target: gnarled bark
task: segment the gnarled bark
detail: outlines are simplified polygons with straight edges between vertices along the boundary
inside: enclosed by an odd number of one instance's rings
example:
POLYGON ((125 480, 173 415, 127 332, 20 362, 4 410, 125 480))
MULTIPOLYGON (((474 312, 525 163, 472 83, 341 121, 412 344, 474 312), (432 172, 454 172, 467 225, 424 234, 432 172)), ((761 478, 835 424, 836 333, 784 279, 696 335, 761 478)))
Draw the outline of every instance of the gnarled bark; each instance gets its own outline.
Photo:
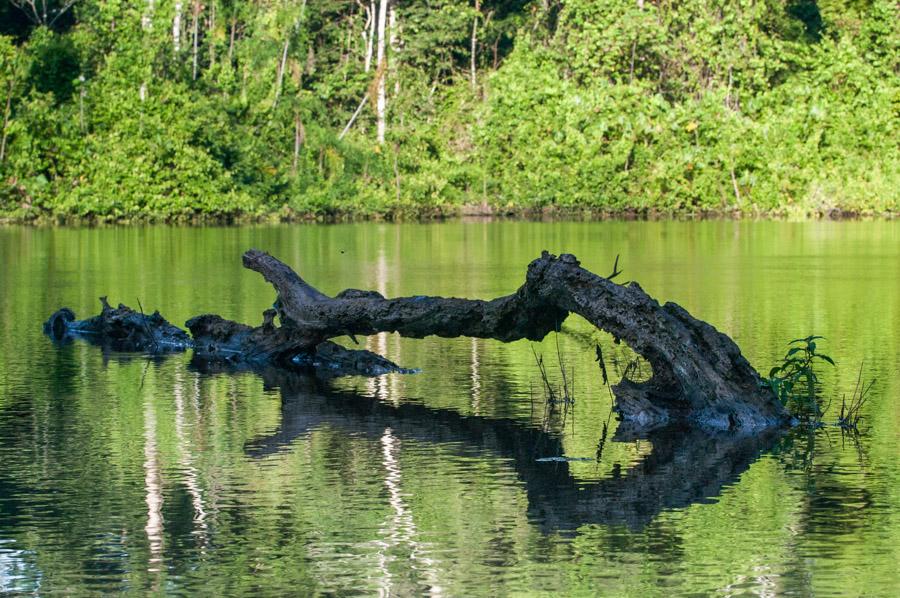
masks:
POLYGON ((623 286, 583 269, 575 257, 566 253, 558 257, 545 253, 529 265, 525 282, 515 293, 489 301, 419 296, 387 299, 376 293, 348 289, 331 299, 310 285, 286 265, 267 253, 252 249, 243 255, 244 266, 262 274, 279 293, 275 306, 283 326, 296 332, 294 340, 312 346, 334 336, 394 332, 417 338, 432 335, 448 337, 465 336, 496 339, 506 342, 522 339, 539 340, 553 330, 557 330, 569 313, 575 313, 621 340, 649 362, 654 372, 650 380, 640 383, 624 380, 613 388, 622 418, 644 425, 655 425, 675 420, 687 420, 718 428, 759 428, 782 424, 788 416, 729 337, 694 317, 676 303, 661 305, 633 282, 623 286))
POLYGON ((566 254, 557 257, 545 252, 528 266, 525 282, 515 293, 488 301, 421 296, 388 299, 376 292, 348 289, 331 298, 313 287, 283 262, 264 252, 250 249, 243 255, 244 266, 263 275, 279 294, 273 309, 266 310, 262 325, 254 328, 212 315, 199 316, 187 321, 193 340, 156 314, 148 317, 122 306, 113 311, 105 302, 101 316, 78 322, 70 310, 59 310, 44 327, 58 339, 72 333, 91 336, 96 343, 109 336, 115 349, 151 352, 192 347, 200 359, 255 366, 274 365, 290 369, 313 369, 337 375, 348 373, 375 375, 404 369, 369 351, 351 351, 328 341, 334 337, 393 332, 418 339, 427 336, 492 338, 507 342, 522 339, 539 340, 558 328, 570 313, 575 313, 624 342, 652 365, 652 379, 639 383, 624 379, 613 388, 621 418, 646 427, 677 421, 688 421, 719 429, 771 427, 787 422, 787 414, 730 338, 673 303, 660 304, 644 292, 636 282, 624 286, 585 270, 574 256, 566 254))
POLYGON ((184 351, 192 346, 191 338, 182 330, 172 325, 156 311, 149 316, 121 304, 116 308, 111 308, 105 296, 100 298, 102 306, 101 313, 87 320, 77 320, 74 312, 67 308, 63 308, 54 313, 44 324, 44 332, 61 344, 76 338, 81 338, 113 351, 153 353, 155 354, 184 351))

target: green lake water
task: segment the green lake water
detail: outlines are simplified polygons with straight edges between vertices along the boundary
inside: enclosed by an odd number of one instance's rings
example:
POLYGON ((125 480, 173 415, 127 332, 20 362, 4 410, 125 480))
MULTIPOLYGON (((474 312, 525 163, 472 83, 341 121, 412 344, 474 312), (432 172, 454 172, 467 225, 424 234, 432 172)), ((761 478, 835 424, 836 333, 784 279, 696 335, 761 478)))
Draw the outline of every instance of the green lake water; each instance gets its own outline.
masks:
POLYGON ((455 222, 435 224, 177 228, 161 227, 82 229, 0 228, 0 594, 126 593, 300 595, 807 595, 898 596, 900 583, 900 222, 610 222, 596 223, 455 222), (273 252, 327 294, 350 287, 376 290, 388 296, 423 294, 488 298, 512 292, 523 282, 527 264, 544 250, 575 253, 587 268, 606 275, 619 253, 622 281, 635 280, 660 301, 675 301, 733 338, 763 374, 783 355, 787 341, 814 333, 828 338, 819 345, 838 365, 821 371, 823 397, 832 400, 826 420, 835 420, 843 395, 851 395, 862 363, 864 379, 876 378, 857 439, 832 427, 751 438, 665 431, 639 437, 615 427, 601 440, 612 402, 594 361, 594 344, 602 344, 614 383, 634 356, 575 316, 542 343, 374 336, 359 343, 421 373, 325 382, 277 373, 211 373, 191 363, 191 353, 160 359, 111 354, 81 342, 58 347, 41 333, 41 322, 62 305, 85 317, 99 312, 98 296, 160 312, 178 326, 193 315, 212 312, 256 325, 275 297, 271 286, 239 264, 241 253, 250 246, 273 252), (534 352, 544 356, 554 382, 560 379, 557 351, 575 388, 575 404, 564 414, 546 415, 534 352), (577 461, 538 461, 562 455, 577 461))

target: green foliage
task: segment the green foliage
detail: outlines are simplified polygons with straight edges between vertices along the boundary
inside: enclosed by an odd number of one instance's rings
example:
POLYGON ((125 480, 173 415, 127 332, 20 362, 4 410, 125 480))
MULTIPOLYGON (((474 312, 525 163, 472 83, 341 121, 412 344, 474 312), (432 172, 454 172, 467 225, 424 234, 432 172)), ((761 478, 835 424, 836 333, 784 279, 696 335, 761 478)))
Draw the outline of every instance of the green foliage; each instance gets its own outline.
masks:
POLYGON ((524 0, 393 0, 397 16, 386 69, 366 61, 370 2, 291 0, 276 3, 194 2, 125 3, 82 0, 51 27, 38 25, 6 5, 0 44, 0 213, 22 218, 65 216, 104 219, 260 216, 422 215, 454 212, 465 204, 488 204, 500 210, 563 209, 681 213, 704 211, 809 215, 836 210, 875 214, 900 211, 900 118, 898 5, 887 0, 809 2, 691 0, 675 4, 611 0, 531 2, 524 0), (368 101, 345 137, 339 135, 365 96, 372 99, 380 75, 387 88, 387 141, 376 143, 374 102, 368 101), (475 84, 471 81, 472 31, 476 31, 475 84))
POLYGON ((816 340, 824 338, 816 335, 800 339, 796 339, 788 343, 790 347, 783 358, 781 364, 772 368, 765 383, 794 416, 803 420, 818 421, 823 413, 817 393, 818 378, 815 371, 815 365, 824 362, 834 366, 835 362, 827 355, 817 352, 816 340))

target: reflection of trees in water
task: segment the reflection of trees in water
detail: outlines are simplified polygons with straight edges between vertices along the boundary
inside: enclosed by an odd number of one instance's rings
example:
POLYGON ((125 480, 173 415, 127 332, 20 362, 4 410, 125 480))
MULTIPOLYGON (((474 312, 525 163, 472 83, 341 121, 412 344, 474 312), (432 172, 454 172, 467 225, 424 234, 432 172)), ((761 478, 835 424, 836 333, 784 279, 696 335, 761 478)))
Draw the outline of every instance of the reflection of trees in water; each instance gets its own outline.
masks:
MULTIPOLYGON (((388 427, 397 438, 440 444, 449 450, 468 455, 475 451, 509 459, 526 488, 531 519, 544 531, 575 530, 583 524, 623 524, 633 528, 643 528, 665 509, 679 508, 717 496, 723 485, 733 481, 766 449, 778 439, 775 432, 749 437, 733 435, 712 435, 697 430, 673 429, 658 430, 646 437, 652 445, 650 453, 628 469, 593 483, 579 482, 565 462, 545 463, 535 461, 540 455, 563 454, 560 437, 509 419, 492 419, 462 415, 456 411, 412 403, 388 404, 352 393, 333 391, 317 380, 271 370, 262 374, 267 385, 280 387, 282 395, 282 421, 279 429, 273 434, 252 441, 245 447, 250 456, 260 457, 288 450, 297 437, 323 425, 378 439, 388 427)), ((615 441, 633 440, 627 429, 619 427, 615 441)))
POLYGON ((391 509, 391 513, 380 532, 384 539, 380 543, 378 555, 379 567, 382 572, 381 594, 388 596, 405 593, 413 588, 397 588, 390 571, 388 553, 399 548, 405 551, 408 560, 414 564, 413 568, 422 571, 428 583, 429 595, 442 595, 442 585, 439 580, 440 562, 433 556, 431 547, 419 540, 419 533, 410 507, 404 498, 402 472, 400 461, 400 440, 394 434, 392 429, 387 427, 380 439, 383 457, 382 464, 385 472, 384 484, 388 492, 388 501, 391 509))
MULTIPOLYGON (((295 438, 316 429, 331 428, 326 455, 337 455, 348 451, 346 436, 366 439, 379 449, 377 461, 389 507, 379 540, 386 543, 387 570, 394 575, 391 588, 445 587, 439 576, 445 565, 429 553, 413 502, 407 499, 411 474, 403 469, 401 446, 407 441, 437 445, 442 453, 471 457, 499 457, 513 469, 523 484, 528 503, 527 515, 535 528, 548 534, 573 532, 586 524, 621 525, 640 530, 652 543, 654 552, 679 559, 681 540, 674 529, 655 521, 662 510, 684 507, 716 496, 724 485, 734 481, 770 440, 712 436, 677 430, 661 430, 641 441, 650 450, 641 460, 600 481, 585 483, 567 463, 536 463, 535 457, 564 454, 561 437, 511 418, 486 418, 400 400, 400 394, 392 390, 388 402, 355 393, 334 391, 328 383, 272 370, 261 375, 267 387, 278 387, 281 394, 281 423, 276 433, 250 441, 244 449, 252 457, 296 450, 295 438), (417 560, 414 572, 400 561, 417 560)), ((157 362, 150 362, 144 391, 139 392, 146 466, 140 483, 145 495, 136 501, 143 509, 142 525, 151 526, 155 513, 150 498, 160 497, 161 528, 151 537, 150 528, 143 533, 143 553, 150 563, 161 557, 164 566, 197 564, 205 532, 213 546, 216 534, 225 539, 253 533, 254 519, 242 510, 217 510, 212 481, 196 474, 205 470, 198 451, 205 437, 191 437, 201 419, 200 376, 183 376, 180 363, 167 362, 176 367, 160 376, 157 362), (153 478, 154 458, 160 479, 153 478)), ((285 519, 278 545, 295 544, 303 534, 284 511, 276 515, 285 519)), ((239 377, 218 378, 229 388, 215 394, 238 410, 243 403, 232 395, 239 377)), ((485 365, 481 381, 495 392, 509 392, 502 374, 490 377, 485 365)), ((511 555, 517 548, 514 540, 493 538, 497 554, 511 555)), ((209 420, 202 434, 229 428, 229 422, 209 420)), ((609 534, 602 542, 634 542, 625 534, 609 534)), ((633 440, 623 428, 610 442, 633 440)), ((354 475, 352 457, 348 457, 348 476, 354 475)), ((232 417, 231 406, 219 416, 232 417)))
MULTIPOLYGON (((176 371, 174 387, 175 411, 175 431, 177 442, 178 460, 183 476, 183 483, 191 499, 191 504, 193 508, 193 520, 196 530, 196 537, 202 552, 208 540, 208 528, 206 520, 207 516, 203 493, 198 476, 198 471, 194 464, 194 452, 187 434, 189 424, 186 420, 184 391, 186 386, 180 369, 176 371)), ((195 379, 192 385, 190 405, 194 421, 199 421, 199 386, 195 379)))
POLYGON ((163 501, 162 482, 157 436, 157 427, 156 416, 152 400, 148 396, 145 400, 144 411, 144 440, 145 500, 147 507, 147 522, 145 528, 150 550, 148 566, 148 572, 158 574, 162 571, 164 548, 163 536, 164 530, 162 512, 163 501))
POLYGON ((792 532, 797 542, 785 567, 790 572, 785 576, 788 586, 785 590, 812 592, 815 563, 806 557, 807 552, 826 553, 837 560, 846 549, 839 538, 866 534, 866 530, 872 526, 873 520, 868 511, 876 507, 874 494, 879 492, 872 484, 890 483, 870 475, 868 448, 860 439, 838 428, 823 427, 818 429, 802 426, 791 431, 774 449, 787 474, 787 479, 794 488, 799 501, 795 510, 796 523, 792 532), (846 454, 855 454, 854 463, 841 462, 846 454), (830 544, 828 549, 823 548, 822 543, 830 544), (806 543, 812 544, 809 549, 805 548, 806 543), (796 588, 790 584, 800 584, 796 588))

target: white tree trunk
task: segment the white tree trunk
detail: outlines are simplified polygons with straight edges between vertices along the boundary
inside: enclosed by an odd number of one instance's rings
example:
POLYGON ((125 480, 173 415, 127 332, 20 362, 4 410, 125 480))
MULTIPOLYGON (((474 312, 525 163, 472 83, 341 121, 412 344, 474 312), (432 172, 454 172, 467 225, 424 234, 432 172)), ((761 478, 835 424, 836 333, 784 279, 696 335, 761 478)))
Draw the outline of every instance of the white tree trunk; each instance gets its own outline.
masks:
POLYGON ((377 95, 376 106, 377 128, 377 140, 379 144, 383 144, 385 140, 386 124, 385 116, 386 112, 386 100, 385 77, 387 68, 387 64, 385 50, 385 40, 387 20, 387 16, 389 0, 380 0, 378 20, 377 67, 376 73, 377 81, 377 95))
POLYGON ((152 21, 155 8, 155 0, 147 0, 147 5, 146 12, 142 16, 141 22, 143 30, 152 30, 152 21))
POLYGON ((199 26, 199 15, 201 8, 198 0, 195 0, 193 9, 192 32, 192 80, 197 80, 198 64, 198 48, 199 26))
POLYGON ((273 104, 273 108, 277 105, 282 91, 284 74, 286 67, 286 63, 289 47, 289 37, 285 41, 277 73, 276 90, 275 96, 273 104))
MULTIPOLYGON (((476 66, 477 44, 477 35, 478 21, 480 15, 476 14, 473 20, 471 39, 471 45, 470 52, 471 56, 470 71, 471 86, 473 91, 476 89, 476 66)), ((476 13, 479 13, 481 8, 481 0, 475 0, 475 9, 476 13)))
POLYGON ((389 10, 389 39, 390 57, 389 61, 392 67, 389 70, 391 77, 394 82, 394 97, 398 97, 400 90, 400 81, 397 73, 399 50, 399 27, 397 21, 396 7, 392 4, 389 10))
POLYGON ((2 129, 2 134, 0 134, 0 164, 2 164, 5 159, 6 147, 8 135, 8 129, 11 111, 11 102, 13 91, 13 87, 14 83, 11 75, 7 82, 6 97, 2 129))
POLYGON ((376 22, 375 13, 376 13, 375 0, 371 0, 369 5, 364 5, 364 9, 366 13, 366 21, 362 35, 365 43, 365 57, 364 68, 365 72, 370 72, 373 55, 376 22))
POLYGON ((181 24, 183 4, 180 0, 175 2, 175 11, 172 28, 173 46, 174 52, 177 53, 181 51, 181 24))

